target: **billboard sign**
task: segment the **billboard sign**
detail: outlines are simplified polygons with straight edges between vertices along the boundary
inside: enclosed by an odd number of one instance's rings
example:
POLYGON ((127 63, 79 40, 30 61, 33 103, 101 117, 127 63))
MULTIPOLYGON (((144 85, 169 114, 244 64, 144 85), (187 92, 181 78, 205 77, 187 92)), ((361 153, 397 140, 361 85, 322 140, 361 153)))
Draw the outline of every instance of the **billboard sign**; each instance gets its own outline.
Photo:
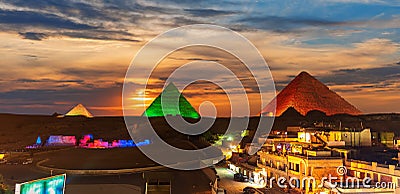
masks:
POLYGON ((16 185, 15 190, 15 194, 64 194, 65 188, 65 186, 66 174, 60 174, 62 175, 58 175, 41 179, 30 181, 25 183, 17 184, 16 185))

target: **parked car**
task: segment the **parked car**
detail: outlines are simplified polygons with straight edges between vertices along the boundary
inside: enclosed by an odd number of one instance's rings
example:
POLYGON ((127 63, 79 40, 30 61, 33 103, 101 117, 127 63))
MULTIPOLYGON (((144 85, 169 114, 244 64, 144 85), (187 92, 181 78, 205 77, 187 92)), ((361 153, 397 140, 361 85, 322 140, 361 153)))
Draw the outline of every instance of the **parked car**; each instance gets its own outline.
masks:
POLYGON ((249 187, 250 186, 246 187, 243 190, 243 194, 263 194, 270 193, 264 188, 257 188, 249 187))
POLYGON ((243 190, 243 194, 255 194, 256 193, 256 189, 252 187, 245 187, 243 190))
POLYGON ((248 182, 248 177, 247 176, 242 174, 243 173, 238 173, 234 174, 234 179, 235 181, 244 182, 248 182))

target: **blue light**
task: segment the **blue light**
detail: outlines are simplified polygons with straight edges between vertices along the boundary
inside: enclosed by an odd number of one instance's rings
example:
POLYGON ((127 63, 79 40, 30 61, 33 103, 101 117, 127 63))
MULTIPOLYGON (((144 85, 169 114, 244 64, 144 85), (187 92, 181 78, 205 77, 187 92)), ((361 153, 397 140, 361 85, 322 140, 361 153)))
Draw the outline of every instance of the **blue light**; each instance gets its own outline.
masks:
POLYGON ((40 136, 39 135, 36 141, 36 144, 39 145, 43 144, 42 143, 40 136))

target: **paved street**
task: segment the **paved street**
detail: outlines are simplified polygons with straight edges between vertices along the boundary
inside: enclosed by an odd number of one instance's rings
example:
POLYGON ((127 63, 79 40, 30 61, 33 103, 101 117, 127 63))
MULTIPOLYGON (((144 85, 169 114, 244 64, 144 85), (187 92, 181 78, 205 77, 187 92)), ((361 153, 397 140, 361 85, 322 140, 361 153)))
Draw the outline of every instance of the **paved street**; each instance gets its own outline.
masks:
MULTIPOLYGON (((66 186, 66 194, 78 194, 83 193, 87 194, 118 193, 123 194, 128 193, 132 194, 139 193, 137 194, 143 193, 145 185, 142 173, 127 173, 129 174, 109 175, 67 175, 66 186)), ((172 178, 171 182, 172 186, 171 187, 172 193, 199 193, 210 190, 210 180, 202 170, 184 171, 167 169, 163 170, 151 171, 154 172, 168 172, 172 178)), ((44 172, 36 169, 34 164, 24 165, 8 165, 2 164, 0 167, 0 173, 4 178, 6 184, 13 188, 14 184, 50 176, 50 172, 44 172)))
MULTIPOLYGON (((233 180, 234 173, 226 168, 227 167, 216 167, 217 173, 220 176, 219 187, 227 190, 227 194, 241 194, 243 189, 247 186, 251 186, 252 187, 257 188, 261 187, 259 185, 247 182, 238 182, 233 180)), ((267 193, 272 194, 285 194, 285 192, 283 192, 278 189, 267 189, 267 193)))
POLYGON ((227 194, 238 194, 242 193, 243 188, 247 187, 245 186, 257 187, 257 185, 256 184, 240 182, 234 181, 233 178, 234 173, 226 168, 224 167, 216 167, 217 173, 220 176, 219 187, 227 190, 227 194))

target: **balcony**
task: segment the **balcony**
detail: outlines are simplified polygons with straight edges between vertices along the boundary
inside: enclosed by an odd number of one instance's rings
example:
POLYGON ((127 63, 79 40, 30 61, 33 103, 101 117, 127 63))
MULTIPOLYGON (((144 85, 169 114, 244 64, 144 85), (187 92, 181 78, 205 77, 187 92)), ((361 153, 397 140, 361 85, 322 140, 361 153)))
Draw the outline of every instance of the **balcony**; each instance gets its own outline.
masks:
POLYGON ((307 155, 293 154, 291 153, 286 155, 296 157, 303 159, 312 160, 339 160, 337 159, 341 160, 342 158, 338 156, 312 156, 308 155, 307 157, 307 155))

